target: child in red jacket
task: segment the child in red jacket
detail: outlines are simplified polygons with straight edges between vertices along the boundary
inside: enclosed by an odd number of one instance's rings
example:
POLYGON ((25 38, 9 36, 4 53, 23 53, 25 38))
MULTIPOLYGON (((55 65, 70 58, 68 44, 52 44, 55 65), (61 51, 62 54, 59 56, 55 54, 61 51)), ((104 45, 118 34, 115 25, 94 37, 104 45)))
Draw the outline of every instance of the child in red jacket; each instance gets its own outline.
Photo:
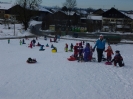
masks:
POLYGON ((74 56, 77 60, 78 54, 78 43, 76 43, 76 45, 74 47, 74 56))
POLYGON ((112 54, 114 54, 112 49, 110 45, 109 45, 107 49, 104 51, 107 52, 107 61, 110 62, 111 62, 112 58, 112 54))

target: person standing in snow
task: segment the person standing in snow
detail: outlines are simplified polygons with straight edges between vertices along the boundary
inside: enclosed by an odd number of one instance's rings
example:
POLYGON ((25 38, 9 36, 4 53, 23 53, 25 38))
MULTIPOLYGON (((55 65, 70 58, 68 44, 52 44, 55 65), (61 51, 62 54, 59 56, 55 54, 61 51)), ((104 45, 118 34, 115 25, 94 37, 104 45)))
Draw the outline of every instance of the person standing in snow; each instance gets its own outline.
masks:
POLYGON ((70 51, 73 51, 73 44, 71 43, 70 47, 70 51))
POLYGON ((82 43, 79 43, 78 51, 79 53, 78 52, 79 56, 81 56, 83 52, 83 48, 82 43))
POLYGON ((95 45, 93 49, 93 52, 97 46, 97 52, 98 62, 101 62, 102 60, 103 51, 105 50, 105 45, 106 41, 103 36, 104 35, 100 35, 99 39, 97 40, 95 45))
POLYGON ((10 39, 8 39, 8 45, 10 43, 10 39))
POLYGON ((76 45, 74 47, 74 56, 76 60, 78 56, 78 43, 76 43, 76 45))
POLYGON ((91 61, 92 60, 93 52, 92 46, 90 46, 90 50, 89 57, 89 61, 91 61))
POLYGON ((112 58, 112 54, 114 54, 112 49, 110 45, 109 45, 107 49, 104 51, 107 52, 107 61, 110 62, 111 62, 112 58))
POLYGON ((86 43, 86 46, 83 51, 84 55, 84 60, 85 62, 89 61, 90 48, 90 44, 88 43, 86 43))
POLYGON ((34 38, 32 41, 34 48, 35 46, 36 40, 34 38))
POLYGON ((68 44, 66 42, 65 48, 65 52, 68 52, 68 44))

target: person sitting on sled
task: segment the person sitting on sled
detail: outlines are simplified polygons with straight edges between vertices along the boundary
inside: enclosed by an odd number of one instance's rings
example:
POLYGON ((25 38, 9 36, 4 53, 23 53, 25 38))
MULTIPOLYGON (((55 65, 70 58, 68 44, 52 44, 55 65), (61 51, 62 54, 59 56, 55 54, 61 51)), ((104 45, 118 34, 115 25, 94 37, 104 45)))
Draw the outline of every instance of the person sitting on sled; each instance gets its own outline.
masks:
POLYGON ((41 45, 38 41, 37 46, 41 46, 41 45))
POLYGON ((28 58, 27 62, 31 63, 32 62, 36 62, 36 59, 28 58))
POLYGON ((121 68, 123 65, 124 67, 123 58, 120 53, 120 51, 116 50, 115 53, 115 55, 112 61, 110 62, 114 62, 114 66, 117 66, 117 62, 121 68))
POLYGON ((57 53, 57 48, 53 46, 53 49, 51 50, 56 50, 57 53))
POLYGON ((111 62, 112 58, 112 54, 114 54, 112 49, 110 45, 109 45, 107 49, 104 51, 107 52, 107 61, 110 62, 111 62))

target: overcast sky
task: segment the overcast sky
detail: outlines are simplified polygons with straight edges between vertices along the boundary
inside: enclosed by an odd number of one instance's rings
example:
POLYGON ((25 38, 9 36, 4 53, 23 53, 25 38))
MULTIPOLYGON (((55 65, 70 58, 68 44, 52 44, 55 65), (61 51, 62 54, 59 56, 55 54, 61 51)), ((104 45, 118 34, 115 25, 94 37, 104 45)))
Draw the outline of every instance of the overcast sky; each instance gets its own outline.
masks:
MULTIPOLYGON (((120 10, 133 10, 133 0, 76 0, 77 2, 77 7, 80 8, 89 8, 89 7, 97 9, 100 8, 107 9, 111 9, 109 8, 114 7, 120 10)), ((43 1, 41 5, 53 7, 51 6, 57 6, 62 7, 62 4, 67 0, 41 0, 43 1)), ((0 1, 7 2, 13 1, 13 2, 17 0, 0 0, 0 1)))

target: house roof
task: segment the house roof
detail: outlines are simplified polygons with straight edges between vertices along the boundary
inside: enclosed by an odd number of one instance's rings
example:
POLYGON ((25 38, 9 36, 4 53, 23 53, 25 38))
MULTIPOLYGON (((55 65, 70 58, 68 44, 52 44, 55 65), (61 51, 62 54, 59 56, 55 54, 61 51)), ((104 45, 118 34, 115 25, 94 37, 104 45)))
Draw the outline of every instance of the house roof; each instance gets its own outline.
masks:
POLYGON ((133 19, 133 14, 128 14, 124 12, 121 12, 121 13, 130 18, 133 19))
POLYGON ((78 13, 84 14, 88 14, 87 11, 83 10, 77 10, 78 13))
POLYGON ((40 5, 39 5, 37 9, 40 11, 52 13, 52 12, 48 10, 44 7, 40 5))
POLYGON ((102 16, 89 15, 88 14, 87 19, 96 20, 102 20, 102 16))

